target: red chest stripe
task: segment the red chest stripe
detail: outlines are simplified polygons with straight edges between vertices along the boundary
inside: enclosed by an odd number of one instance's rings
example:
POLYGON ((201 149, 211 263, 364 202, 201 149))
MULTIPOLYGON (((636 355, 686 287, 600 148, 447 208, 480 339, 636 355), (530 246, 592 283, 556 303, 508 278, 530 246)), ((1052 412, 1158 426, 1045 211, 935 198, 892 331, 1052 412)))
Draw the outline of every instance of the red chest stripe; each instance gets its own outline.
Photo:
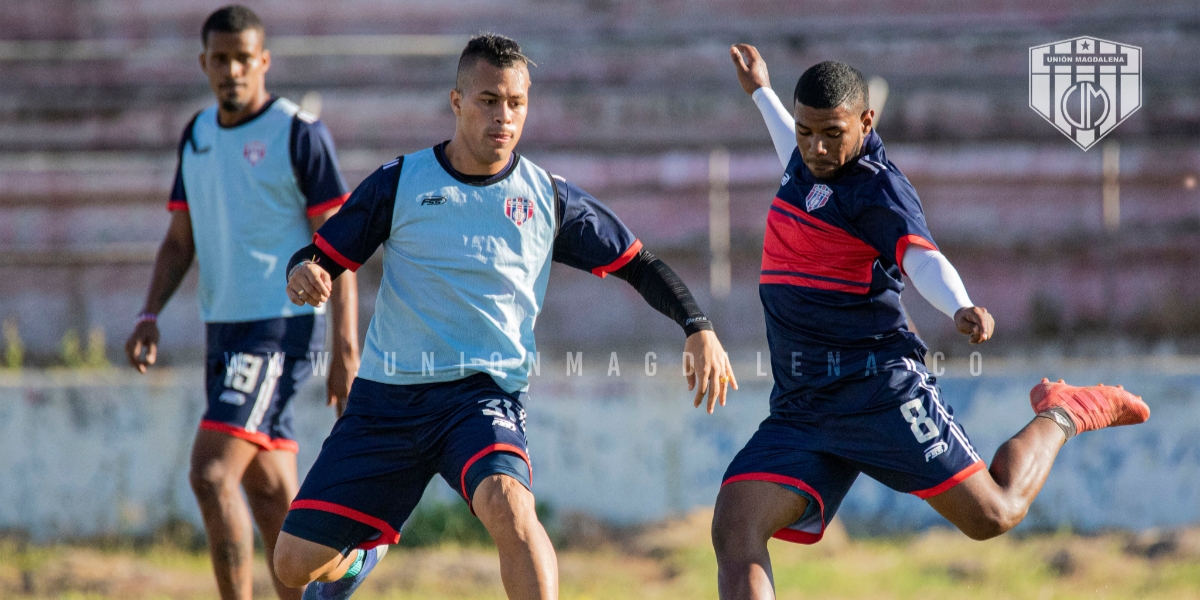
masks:
POLYGON ((873 263, 880 254, 863 241, 832 225, 814 218, 788 203, 775 198, 768 216, 764 245, 760 283, 783 284, 866 295, 871 284, 873 263))

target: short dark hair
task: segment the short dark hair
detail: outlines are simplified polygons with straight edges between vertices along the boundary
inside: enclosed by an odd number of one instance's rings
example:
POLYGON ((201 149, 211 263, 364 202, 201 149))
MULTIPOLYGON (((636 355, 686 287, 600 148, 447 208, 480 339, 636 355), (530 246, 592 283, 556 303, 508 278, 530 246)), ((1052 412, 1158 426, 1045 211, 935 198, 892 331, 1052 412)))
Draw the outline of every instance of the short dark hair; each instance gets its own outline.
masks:
POLYGON ((844 63, 835 61, 826 61, 813 66, 806 70, 798 80, 794 94, 794 101, 812 108, 823 109, 834 108, 844 105, 854 107, 860 100, 864 111, 869 108, 869 88, 864 75, 856 69, 844 63))
POLYGON ((257 14, 247 7, 239 5, 230 5, 221 8, 212 13, 205 21, 202 28, 202 41, 206 46, 208 37, 211 32, 232 33, 238 33, 249 30, 256 30, 264 33, 264 26, 257 14))
POLYGON ((456 76, 456 87, 461 88, 465 70, 482 60, 498 68, 508 68, 520 65, 530 66, 536 64, 523 54, 520 45, 514 40, 502 35, 491 33, 484 33, 471 37, 459 58, 456 76))

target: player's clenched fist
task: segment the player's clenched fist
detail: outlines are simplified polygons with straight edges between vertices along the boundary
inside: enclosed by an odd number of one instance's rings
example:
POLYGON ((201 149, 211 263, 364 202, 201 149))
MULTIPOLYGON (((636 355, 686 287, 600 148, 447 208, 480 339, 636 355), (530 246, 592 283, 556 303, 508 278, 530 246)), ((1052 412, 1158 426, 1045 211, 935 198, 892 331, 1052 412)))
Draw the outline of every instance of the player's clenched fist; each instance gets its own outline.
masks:
POLYGON ((954 320, 959 333, 970 336, 970 343, 975 344, 981 343, 991 338, 994 330, 994 320, 985 307, 965 307, 960 309, 955 313, 954 320))
POLYGON ((287 293, 290 300, 297 305, 307 304, 316 307, 321 305, 329 299, 332 289, 332 280, 328 272, 311 262, 305 261, 295 266, 289 275, 287 286, 287 293))
POLYGON ((131 366, 144 374, 149 366, 153 365, 156 361, 157 345, 159 341, 159 331, 154 320, 140 320, 125 345, 125 351, 131 366))

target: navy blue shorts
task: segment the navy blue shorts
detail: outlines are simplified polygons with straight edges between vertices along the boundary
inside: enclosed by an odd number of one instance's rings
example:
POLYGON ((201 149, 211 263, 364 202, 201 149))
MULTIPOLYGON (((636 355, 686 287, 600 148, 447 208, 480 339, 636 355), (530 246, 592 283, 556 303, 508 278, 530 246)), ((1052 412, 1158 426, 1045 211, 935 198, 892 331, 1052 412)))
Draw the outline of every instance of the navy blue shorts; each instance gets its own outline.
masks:
POLYGON ((354 381, 344 416, 338 420, 305 479, 283 525, 283 532, 348 553, 355 548, 365 549, 398 542, 402 525, 408 519, 434 475, 439 474, 470 504, 475 489, 488 475, 507 474, 531 490, 532 468, 528 458, 522 393, 510 394, 499 387, 489 374, 477 374, 451 382, 411 385, 386 384, 360 378, 354 381))
POLYGON ((804 394, 784 406, 777 406, 727 468, 722 485, 748 480, 774 482, 810 500, 802 519, 774 534, 776 538, 809 545, 820 540, 826 527, 860 472, 897 491, 928 498, 946 491, 985 467, 950 408, 942 403, 935 379, 926 369, 921 356, 917 353, 879 365, 877 373, 860 372, 804 394))
POLYGON ((254 443, 266 450, 298 451, 293 430, 291 400, 297 390, 313 373, 310 353, 320 351, 324 340, 324 317, 320 314, 245 322, 207 324, 206 382, 207 408, 199 429, 222 432, 254 443))

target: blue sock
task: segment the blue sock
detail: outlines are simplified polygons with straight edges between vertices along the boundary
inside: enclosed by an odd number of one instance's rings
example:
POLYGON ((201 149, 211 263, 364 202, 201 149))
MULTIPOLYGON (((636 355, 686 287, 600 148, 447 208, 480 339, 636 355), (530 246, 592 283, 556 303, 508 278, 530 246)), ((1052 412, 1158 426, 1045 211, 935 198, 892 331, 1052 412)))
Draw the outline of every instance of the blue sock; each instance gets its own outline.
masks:
POLYGON ((362 550, 357 550, 358 554, 357 557, 346 573, 341 579, 350 579, 356 577, 361 571, 364 565, 366 552, 362 550))

